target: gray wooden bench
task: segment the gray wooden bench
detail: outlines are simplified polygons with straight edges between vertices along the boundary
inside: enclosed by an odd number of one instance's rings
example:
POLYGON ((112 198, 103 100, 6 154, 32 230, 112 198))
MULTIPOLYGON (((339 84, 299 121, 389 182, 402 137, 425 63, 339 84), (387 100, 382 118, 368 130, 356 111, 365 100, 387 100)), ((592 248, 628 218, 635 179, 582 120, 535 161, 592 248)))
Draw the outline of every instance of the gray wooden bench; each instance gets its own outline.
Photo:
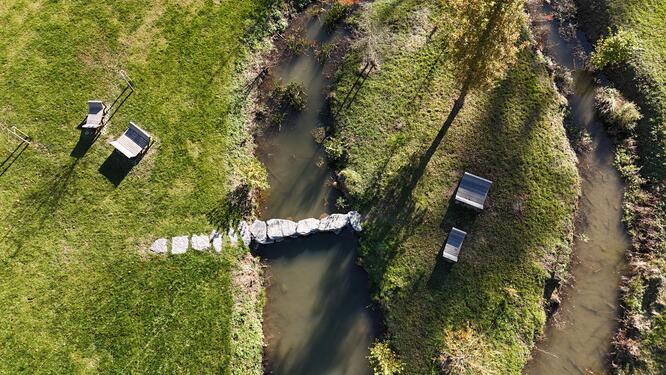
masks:
POLYGON ((129 159, 133 159, 141 155, 147 151, 151 142, 151 135, 131 121, 128 128, 117 140, 111 142, 111 145, 118 151, 129 159))
POLYGON ((455 202, 472 208, 479 211, 484 209, 484 205, 488 195, 492 182, 481 177, 465 172, 463 177, 458 187, 455 198, 455 202))
POLYGON ((447 261, 455 264, 458 260, 458 256, 460 252, 462 245, 467 233, 454 227, 450 232, 442 254, 443 258, 447 261))
POLYGON ((108 119, 108 115, 109 113, 108 108, 102 101, 96 100, 92 100, 87 102, 88 106, 88 113, 85 122, 82 126, 82 129, 89 131, 95 131, 95 132, 103 127, 108 119))

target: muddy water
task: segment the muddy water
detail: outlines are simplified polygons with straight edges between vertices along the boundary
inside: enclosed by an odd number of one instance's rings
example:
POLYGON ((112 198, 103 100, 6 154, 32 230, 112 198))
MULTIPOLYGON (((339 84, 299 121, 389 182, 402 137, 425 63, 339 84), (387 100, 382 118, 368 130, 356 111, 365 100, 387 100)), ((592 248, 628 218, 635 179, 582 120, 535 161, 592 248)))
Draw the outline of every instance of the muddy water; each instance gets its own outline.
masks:
MULTIPOLYGON (((544 341, 538 345, 533 358, 526 367, 524 373, 537 375, 552 374, 605 374, 607 367, 606 359, 612 335, 616 328, 618 289, 621 271, 624 264, 624 251, 630 245, 621 222, 623 184, 613 165, 613 145, 595 116, 594 107, 594 87, 590 74, 578 69, 584 65, 575 56, 576 41, 564 41, 557 32, 557 25, 552 16, 552 9, 546 7, 532 10, 532 15, 548 33, 547 53, 559 64, 574 70, 575 92, 568 99, 575 121, 583 127, 587 128, 592 138, 592 150, 579 156, 579 170, 583 180, 581 204, 582 223, 577 228, 579 235, 575 243, 576 260, 573 266, 573 284, 565 292, 565 297, 554 324, 547 329, 544 341)), ((579 34, 579 46, 586 48, 584 37, 579 34)))
MULTIPOLYGON (((367 358, 369 347, 377 330, 371 304, 367 274, 356 264, 357 240, 349 230, 340 235, 320 234, 303 239, 292 239, 259 248, 257 253, 269 262, 267 300, 264 316, 264 330, 268 347, 266 351, 266 372, 274 374, 370 374, 367 358)), ((300 114, 289 119, 279 132, 268 132, 259 139, 259 154, 268 171, 271 188, 264 200, 263 218, 289 218, 293 220, 319 216, 333 211, 336 195, 332 187, 332 172, 328 169, 322 149, 314 140, 312 133, 315 128, 325 124, 325 96, 327 81, 322 66, 310 51, 298 56, 284 59, 272 67, 270 79, 284 83, 295 82, 303 84, 308 97, 306 109, 300 114)), ((304 16, 294 22, 304 28, 304 37, 321 44, 334 40, 338 34, 326 32, 320 20, 304 16)))

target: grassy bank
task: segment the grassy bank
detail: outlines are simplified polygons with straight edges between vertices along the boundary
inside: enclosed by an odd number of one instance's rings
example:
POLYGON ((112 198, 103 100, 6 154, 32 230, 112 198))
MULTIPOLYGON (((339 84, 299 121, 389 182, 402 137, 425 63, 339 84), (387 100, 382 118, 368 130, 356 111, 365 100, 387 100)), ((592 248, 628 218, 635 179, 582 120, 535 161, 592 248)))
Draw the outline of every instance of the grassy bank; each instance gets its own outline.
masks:
MULTIPOLYGON (((252 154, 252 139, 244 124, 240 93, 250 46, 276 25, 271 1, 114 1, 101 4, 84 1, 57 2, 9 0, 0 4, 0 124, 22 128, 34 141, 0 177, 0 282, 3 286, 0 291, 0 373, 75 373, 94 372, 183 373, 232 372, 232 357, 240 355, 252 362, 245 366, 260 374, 261 334, 254 331, 261 318, 260 308, 248 308, 249 332, 232 332, 231 321, 236 319, 232 275, 239 266, 239 253, 226 249, 223 256, 189 254, 175 258, 149 256, 144 251, 156 237, 198 232, 210 227, 206 217, 237 184, 263 184, 263 170, 252 154), (136 90, 90 149, 73 153, 79 139, 78 124, 84 119, 86 99, 100 98, 111 102, 123 87, 117 72, 123 68, 135 80, 136 90), (145 158, 126 175, 104 169, 112 150, 107 142, 119 135, 131 119, 154 135, 156 142, 145 158), (244 339, 242 353, 237 354, 238 339, 244 339)), ((0 135, 0 157, 3 161, 17 145, 3 130, 0 135)))
POLYGON ((631 56, 620 64, 607 67, 604 72, 625 96, 639 105, 644 115, 637 132, 638 148, 644 175, 654 183, 663 183, 666 179, 666 24, 666 2, 659 0, 636 1, 606 0, 575 0, 578 7, 581 27, 593 41, 607 35, 609 29, 614 32, 620 29, 627 31, 632 38, 634 50, 631 56))
POLYGON ((632 238, 632 247, 629 256, 630 264, 622 285, 622 310, 620 327, 614 342, 613 359, 618 373, 639 372, 653 374, 663 373, 666 368, 666 320, 662 314, 666 305, 666 230, 666 195, 663 190, 666 179, 666 41, 666 1, 577 0, 579 23, 593 41, 603 37, 609 28, 614 31, 622 28, 633 37, 634 50, 631 57, 618 65, 607 67, 603 72, 626 97, 638 104, 642 117, 635 131, 618 131, 618 125, 606 118, 606 123, 614 134, 618 145, 616 164, 627 184, 624 206, 626 224, 632 238))
POLYGON ((449 370, 472 373, 519 373, 545 321, 543 287, 551 272, 564 278, 573 234, 573 217, 580 186, 573 155, 563 130, 559 99, 543 66, 529 48, 521 50, 518 62, 490 93, 473 92, 425 170, 418 170, 419 158, 428 147, 447 115, 456 94, 449 60, 439 44, 428 37, 436 24, 443 40, 450 32, 445 23, 449 16, 439 2, 380 0, 364 6, 354 20, 362 33, 339 76, 332 111, 337 114, 333 138, 327 142, 327 149, 340 168, 341 180, 354 207, 367 214, 367 227, 361 242, 361 259, 372 280, 376 298, 385 310, 389 342, 406 364, 405 373, 421 374, 434 373, 450 355, 449 370), (464 170, 494 180, 487 210, 478 214, 453 204, 452 196, 464 170), (442 261, 439 253, 452 225, 468 232, 459 263, 451 267, 442 261), (358 77, 358 73, 369 59, 379 65, 366 80, 358 77), (423 175, 415 185, 410 183, 415 175, 423 175), (357 81, 361 84, 357 93, 352 88, 357 81), (349 92, 348 105, 342 106, 349 92))

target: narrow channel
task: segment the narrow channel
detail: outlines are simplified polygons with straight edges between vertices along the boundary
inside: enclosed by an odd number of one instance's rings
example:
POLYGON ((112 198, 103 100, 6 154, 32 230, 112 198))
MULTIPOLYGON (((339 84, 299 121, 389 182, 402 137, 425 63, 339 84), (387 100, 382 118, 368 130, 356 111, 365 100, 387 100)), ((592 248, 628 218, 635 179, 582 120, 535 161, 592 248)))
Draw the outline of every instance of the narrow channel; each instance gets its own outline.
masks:
MULTIPOLYGON (((289 239, 279 243, 260 247, 256 252, 269 264, 267 275, 269 280, 264 318, 264 331, 266 338, 266 374, 372 374, 367 361, 368 349, 377 331, 377 320, 372 312, 368 278, 363 269, 356 264, 358 243, 354 234, 347 230, 340 235, 330 234, 317 234, 303 239, 289 239)), ((333 174, 327 165, 323 149, 313 138, 313 130, 326 125, 326 98, 329 82, 323 66, 310 50, 296 56, 281 56, 271 68, 267 84, 296 82, 303 85, 307 94, 306 109, 295 116, 290 117, 281 130, 266 131, 258 138, 259 156, 269 172, 270 189, 264 198, 262 210, 263 219, 278 218, 297 220, 334 212, 336 195, 333 174)), ((323 24, 323 16, 316 17, 305 12, 292 22, 289 30, 302 30, 302 37, 320 45, 335 41, 341 32, 329 31, 323 24)))
POLYGON ((537 27, 541 26, 547 33, 548 38, 546 52, 557 64, 571 69, 574 75, 574 93, 567 98, 575 121, 589 132, 592 141, 591 150, 579 155, 579 171, 583 180, 580 207, 580 222, 577 226, 577 237, 575 241, 575 258, 572 267, 573 284, 565 288, 563 301, 553 323, 547 328, 544 340, 537 346, 532 359, 525 368, 524 373, 537 375, 558 374, 599 374, 608 372, 607 355, 616 326, 618 292, 621 271, 624 265, 624 253, 630 244, 622 222, 622 199, 624 188, 620 176, 613 167, 614 147, 603 127, 596 118, 594 106, 594 84, 591 74, 583 70, 584 63, 577 57, 576 48, 590 49, 584 36, 579 32, 577 40, 565 41, 559 33, 553 10, 549 5, 535 7, 530 11, 537 27))

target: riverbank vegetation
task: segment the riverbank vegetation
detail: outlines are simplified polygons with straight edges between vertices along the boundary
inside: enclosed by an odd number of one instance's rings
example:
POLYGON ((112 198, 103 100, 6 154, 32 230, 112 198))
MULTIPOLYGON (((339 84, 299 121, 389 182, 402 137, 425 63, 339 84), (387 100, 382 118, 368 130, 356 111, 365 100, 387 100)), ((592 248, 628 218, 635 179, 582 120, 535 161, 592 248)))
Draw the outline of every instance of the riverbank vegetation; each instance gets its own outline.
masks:
MULTIPOLYGON (((0 4, 0 124, 18 127, 30 135, 33 142, 0 176, 0 332, 0 373, 90 373, 262 373, 261 298, 236 299, 244 274, 239 251, 225 250, 221 256, 202 253, 160 258, 142 252, 154 238, 211 229, 206 214, 214 210, 229 192, 242 185, 255 186, 265 184, 264 170, 254 157, 251 133, 244 120, 245 85, 255 77, 244 77, 249 55, 263 37, 287 25, 279 9, 285 2, 268 0, 187 2, 165 1, 56 2, 8 0, 0 4), (136 89, 93 145, 81 148, 77 126, 84 118, 86 100, 100 98, 110 103, 122 91, 121 68, 134 80, 136 89), (107 143, 125 129, 129 121, 135 121, 157 140, 146 156, 125 175, 103 169, 112 149, 107 143)), ((3 161, 16 146, 16 140, 1 129, 0 142, 3 161)))
POLYGON ((404 363, 404 373, 422 374, 449 371, 464 373, 519 373, 545 323, 544 285, 551 276, 565 278, 573 234, 573 218, 580 189, 575 157, 569 145, 562 124, 562 105, 546 69, 532 50, 526 27, 522 31, 516 60, 504 77, 488 90, 471 90, 462 108, 425 167, 420 162, 450 112, 459 93, 453 58, 437 40, 446 40, 453 35, 452 9, 437 1, 409 1, 381 0, 365 5, 352 18, 360 34, 339 75, 332 105, 336 125, 325 147, 340 170, 340 180, 352 206, 367 214, 366 230, 361 241, 361 258, 374 286, 374 296, 384 309, 388 334, 381 345, 404 363), (453 204, 452 196, 464 170, 494 180, 487 209, 479 214, 453 204), (468 232, 458 264, 451 266, 441 259, 441 249, 452 225, 468 232), (368 74, 367 64, 375 64, 368 74))
POLYGON ((666 3, 657 0, 651 1, 577 0, 579 24, 596 45, 596 56, 610 55, 611 59, 601 59, 604 64, 595 64, 619 91, 607 87, 597 94, 597 105, 600 115, 615 138, 618 146, 615 162, 627 185, 624 202, 624 220, 632 239, 632 246, 628 255, 630 263, 622 283, 622 304, 620 327, 614 341, 613 359, 614 369, 619 373, 637 372, 654 374, 663 373, 666 368, 666 320, 663 315, 666 304, 666 193, 666 70, 666 3), (641 117, 638 121, 626 121, 633 111, 623 111, 631 101, 636 104, 641 117))

